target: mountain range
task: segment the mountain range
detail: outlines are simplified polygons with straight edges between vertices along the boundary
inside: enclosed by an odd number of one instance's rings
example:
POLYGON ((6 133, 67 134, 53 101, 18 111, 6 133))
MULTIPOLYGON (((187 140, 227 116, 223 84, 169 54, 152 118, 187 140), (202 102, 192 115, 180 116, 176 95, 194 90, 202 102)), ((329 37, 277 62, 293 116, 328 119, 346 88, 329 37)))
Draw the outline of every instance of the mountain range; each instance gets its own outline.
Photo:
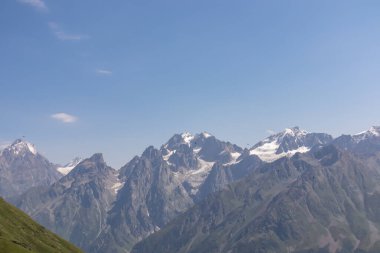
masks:
MULTIPOLYGON (((12 191, 0 188, 0 195, 7 197, 17 206, 38 222, 88 252, 223 252, 295 252, 352 252, 359 249, 365 252, 377 249, 377 239, 369 232, 377 230, 376 209, 380 146, 380 127, 375 127, 356 135, 343 135, 337 138, 323 133, 309 133, 295 126, 273 135, 247 149, 218 139, 206 132, 194 135, 188 133, 176 134, 159 148, 149 147, 139 156, 135 157, 120 169, 116 170, 106 165, 101 154, 96 154, 87 159, 77 159, 65 166, 54 165, 41 156, 30 143, 18 140, 1 152, 0 161, 4 159, 24 161, 25 166, 12 166, 11 162, 1 164, 2 175, 17 175, 9 171, 38 170, 44 180, 31 179, 30 186, 12 191), (46 167, 33 167, 38 161, 45 161, 46 167), (27 147, 17 153, 15 146, 27 147), (317 243, 309 238, 322 236, 317 243), (370 246, 363 246, 368 241, 370 246)), ((15 177, 6 176, 3 180, 19 182, 15 177)), ((22 175, 22 181, 30 178, 22 175)))
POLYGON ((380 252, 380 221, 379 154, 371 158, 372 162, 340 149, 333 145, 315 148, 305 154, 298 153, 291 158, 285 157, 260 167, 243 180, 214 195, 210 196, 171 222, 161 231, 152 235, 135 246, 132 252, 322 252, 380 252))

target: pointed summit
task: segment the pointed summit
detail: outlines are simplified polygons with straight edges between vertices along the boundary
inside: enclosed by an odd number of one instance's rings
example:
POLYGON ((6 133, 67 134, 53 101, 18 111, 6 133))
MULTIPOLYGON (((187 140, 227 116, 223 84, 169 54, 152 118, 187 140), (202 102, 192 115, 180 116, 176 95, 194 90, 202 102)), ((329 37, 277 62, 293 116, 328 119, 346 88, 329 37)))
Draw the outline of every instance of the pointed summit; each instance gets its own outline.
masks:
POLYGON ((25 154, 23 153, 28 152, 29 152, 33 154, 33 155, 37 155, 37 150, 34 145, 29 142, 25 141, 21 139, 16 139, 12 144, 4 149, 15 155, 25 154))
POLYGON ((142 157, 144 157, 150 159, 155 159, 159 154, 159 150, 158 150, 152 146, 149 146, 149 147, 145 149, 142 155, 142 157))
POLYGON ((380 135, 380 126, 373 126, 368 130, 364 131, 354 135, 352 137, 357 143, 366 139, 368 139, 374 137, 379 137, 380 135))
POLYGON ((69 240, 73 243, 87 252, 89 252, 86 247, 95 239, 106 226, 107 213, 110 209, 115 200, 117 191, 123 185, 117 178, 118 172, 105 164, 102 154, 98 153, 86 159, 81 162, 66 175, 62 177, 56 182, 36 191, 31 191, 27 192, 18 206, 24 210, 42 225, 69 240), (46 214, 51 215, 52 219, 46 219, 46 214), (86 233, 78 233, 78 228, 86 233))
POLYGON ((369 131, 375 135, 378 136, 380 136, 380 126, 372 126, 369 131))
POLYGON ((188 146, 191 146, 194 141, 194 140, 196 137, 196 136, 188 132, 184 132, 180 134, 176 134, 171 137, 166 144, 163 145, 163 147, 168 149, 171 150, 176 149, 180 146, 184 144, 188 146))
POLYGON ((204 132, 201 133, 201 134, 204 138, 208 138, 214 136, 209 133, 204 131, 204 132))
POLYGON ((96 163, 104 163, 104 161, 103 154, 101 153, 96 153, 92 155, 88 160, 89 160, 96 163))
POLYGON ((182 137, 183 142, 189 144, 195 137, 195 136, 188 132, 185 132, 181 134, 181 139, 182 137))
POLYGON ((23 140, 21 139, 17 139, 10 145, 16 145, 23 142, 23 140))
POLYGON ((291 128, 287 128, 281 133, 284 135, 299 136, 306 135, 308 132, 299 128, 300 127, 296 126, 291 128))
POLYGON ((44 157, 38 154, 37 150, 33 144, 21 139, 17 139, 10 145, 0 152, 0 195, 6 198, 18 195, 35 186, 45 186, 49 185, 57 180, 62 176, 56 169, 57 166, 53 164, 44 157))
POLYGON ((109 168, 113 169, 107 165, 103 158, 103 154, 101 153, 95 153, 90 157, 86 159, 84 159, 80 162, 73 168, 70 171, 66 176, 67 177, 88 174, 92 174, 90 173, 96 174, 108 169, 109 168))
POLYGON ((354 152, 363 155, 373 154, 380 151, 380 126, 372 126, 370 129, 353 135, 342 135, 334 140, 334 144, 341 148, 341 149, 353 151, 354 152))

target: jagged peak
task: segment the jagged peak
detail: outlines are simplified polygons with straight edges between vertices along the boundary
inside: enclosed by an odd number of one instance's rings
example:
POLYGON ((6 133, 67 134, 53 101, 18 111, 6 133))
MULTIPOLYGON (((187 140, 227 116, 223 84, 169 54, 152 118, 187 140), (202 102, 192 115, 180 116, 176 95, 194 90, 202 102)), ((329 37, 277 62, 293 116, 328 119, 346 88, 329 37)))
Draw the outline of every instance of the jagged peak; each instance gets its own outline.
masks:
POLYGON ((308 132, 305 130, 301 129, 297 126, 291 128, 287 128, 281 133, 284 135, 299 136, 306 135, 308 132))
POLYGON ((33 154, 33 155, 37 155, 37 150, 33 144, 29 142, 22 139, 16 139, 12 144, 4 149, 4 150, 8 150, 8 151, 13 153, 13 154, 17 155, 21 154, 25 152, 29 152, 33 154))
POLYGON ((291 156, 298 152, 303 153, 308 152, 312 146, 319 143, 323 143, 328 142, 329 136, 320 135, 320 133, 316 133, 315 138, 307 138, 310 137, 315 137, 313 136, 308 136, 314 133, 309 133, 305 130, 301 129, 297 126, 291 128, 287 128, 283 131, 279 133, 274 134, 254 145, 250 150, 250 154, 259 156, 263 161, 271 162, 283 156, 291 156))
POLYGON ((213 135, 205 131, 200 134, 200 135, 205 138, 209 138, 214 136, 213 135))
POLYGON ((293 137, 297 138, 306 136, 309 133, 305 130, 301 129, 297 126, 289 128, 286 128, 282 131, 278 133, 273 134, 257 144, 252 148, 254 148, 257 146, 261 145, 262 143, 266 143, 275 141, 278 143, 280 143, 283 139, 285 137, 293 137))
POLYGON ((185 144, 190 145, 200 139, 207 139, 215 136, 205 131, 202 132, 198 134, 193 134, 187 131, 182 133, 173 135, 169 140, 169 141, 162 146, 165 148, 172 148, 178 145, 185 144))
POLYGON ((174 134, 162 147, 172 149, 178 146, 184 144, 191 145, 191 143, 195 138, 196 137, 192 134, 188 132, 184 132, 180 134, 174 134))
POLYGON ((195 137, 194 135, 188 132, 185 132, 181 134, 181 137, 184 143, 189 144, 195 137))
POLYGON ((22 140, 22 139, 16 139, 11 145, 11 146, 16 145, 20 143, 24 143, 27 142, 22 140))
POLYGON ((372 136, 380 136, 380 126, 373 126, 368 130, 352 135, 355 136, 369 135, 372 136))
POLYGON ((369 131, 372 133, 378 135, 376 136, 380 135, 380 126, 372 126, 369 131))
POLYGON ((368 129, 368 130, 352 135, 353 140, 357 143, 358 143, 369 138, 376 137, 380 137, 380 126, 373 126, 368 129))
POLYGON ((145 149, 142 155, 144 157, 151 158, 155 156, 156 156, 159 151, 160 150, 158 150, 153 146, 149 146, 149 147, 145 149))
POLYGON ((68 172, 67 176, 81 174, 88 171, 92 171, 96 168, 97 169, 93 171, 101 170, 108 167, 105 162, 102 153, 95 153, 90 157, 81 161, 68 172))
POLYGON ((97 153, 93 154, 90 158, 87 159, 93 162, 100 163, 104 163, 104 161, 103 154, 101 153, 97 153))

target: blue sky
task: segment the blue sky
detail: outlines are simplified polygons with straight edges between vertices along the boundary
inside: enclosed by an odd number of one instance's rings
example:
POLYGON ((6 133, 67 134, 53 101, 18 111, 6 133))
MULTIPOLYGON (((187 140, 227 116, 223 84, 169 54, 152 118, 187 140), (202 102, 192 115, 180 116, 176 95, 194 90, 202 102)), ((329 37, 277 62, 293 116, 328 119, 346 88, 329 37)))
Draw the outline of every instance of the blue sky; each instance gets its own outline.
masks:
POLYGON ((345 133, 355 133, 380 124, 380 1, 311 1, 259 1, 237 0, 233 1, 123 0, 2 0, 0 4, 0 144, 24 136, 53 162, 65 163, 77 156, 86 157, 95 152, 103 152, 108 163, 118 168, 150 145, 158 147, 175 133, 208 131, 217 137, 243 146, 252 145, 268 135, 268 131, 279 131, 286 127, 297 125, 309 131, 327 132, 336 136, 345 133))

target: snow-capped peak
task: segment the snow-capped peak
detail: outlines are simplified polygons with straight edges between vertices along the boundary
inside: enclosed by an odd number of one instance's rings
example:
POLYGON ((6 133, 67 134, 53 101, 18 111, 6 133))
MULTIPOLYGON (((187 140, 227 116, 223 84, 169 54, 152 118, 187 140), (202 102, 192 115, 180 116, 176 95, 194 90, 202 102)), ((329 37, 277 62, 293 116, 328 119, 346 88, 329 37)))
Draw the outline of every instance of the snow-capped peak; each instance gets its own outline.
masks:
POLYGON ((11 145, 4 149, 5 150, 7 150, 12 153, 16 155, 18 155, 22 154, 26 152, 29 152, 35 155, 37 154, 37 150, 34 145, 26 141, 20 139, 16 139, 11 145))
POLYGON ((282 135, 299 136, 303 136, 307 134, 308 132, 299 128, 298 126, 291 128, 287 128, 281 133, 282 135))
POLYGON ((64 175, 66 175, 82 161, 83 161, 83 159, 78 157, 77 157, 72 160, 72 161, 65 165, 61 167, 59 167, 58 166, 57 171, 64 175))
POLYGON ((354 135, 355 136, 367 135, 368 136, 380 136, 380 126, 372 126, 369 130, 365 131, 362 132, 354 135))
POLYGON ((365 139, 372 137, 379 137, 380 135, 380 126, 372 126, 369 130, 362 132, 359 133, 352 136, 355 141, 358 142, 359 142, 365 139))
MULTIPOLYGON (((300 138, 301 138, 307 135, 308 133, 307 131, 303 130, 296 126, 296 127, 291 128, 287 128, 283 131, 279 133, 271 135, 262 141, 264 143, 271 143, 280 144, 285 137, 300 138)), ((261 143, 259 143, 254 146, 256 146, 261 143)))
POLYGON ((250 150, 250 154, 259 156, 263 161, 271 162, 280 158, 284 156, 291 156, 298 152, 303 153, 309 151, 311 147, 317 143, 322 143, 327 141, 326 136, 317 134, 310 134, 306 131, 301 129, 298 127, 291 128, 287 128, 283 131, 279 133, 272 135, 260 142, 253 146, 250 150))
POLYGON ((176 149, 181 145, 184 144, 186 144, 190 146, 192 141, 195 137, 191 133, 187 132, 185 132, 181 134, 176 134, 170 138, 168 142, 161 147, 168 150, 168 151, 176 149))
POLYGON ((174 136, 170 138, 168 142, 162 146, 164 148, 169 150, 174 150, 180 146, 181 145, 185 144, 189 146, 189 147, 193 147, 195 145, 199 144, 198 141, 202 140, 207 139, 214 136, 207 132, 204 132, 196 134, 192 134, 189 132, 184 132, 180 134, 175 134, 174 136))
POLYGON ((380 126, 372 126, 369 131, 370 133, 376 136, 380 136, 380 126))
POLYGON ((201 134, 204 138, 208 138, 213 136, 209 133, 207 132, 202 132, 201 134))
POLYGON ((195 137, 195 136, 188 132, 185 132, 181 134, 181 137, 184 143, 190 144, 190 143, 195 137))

